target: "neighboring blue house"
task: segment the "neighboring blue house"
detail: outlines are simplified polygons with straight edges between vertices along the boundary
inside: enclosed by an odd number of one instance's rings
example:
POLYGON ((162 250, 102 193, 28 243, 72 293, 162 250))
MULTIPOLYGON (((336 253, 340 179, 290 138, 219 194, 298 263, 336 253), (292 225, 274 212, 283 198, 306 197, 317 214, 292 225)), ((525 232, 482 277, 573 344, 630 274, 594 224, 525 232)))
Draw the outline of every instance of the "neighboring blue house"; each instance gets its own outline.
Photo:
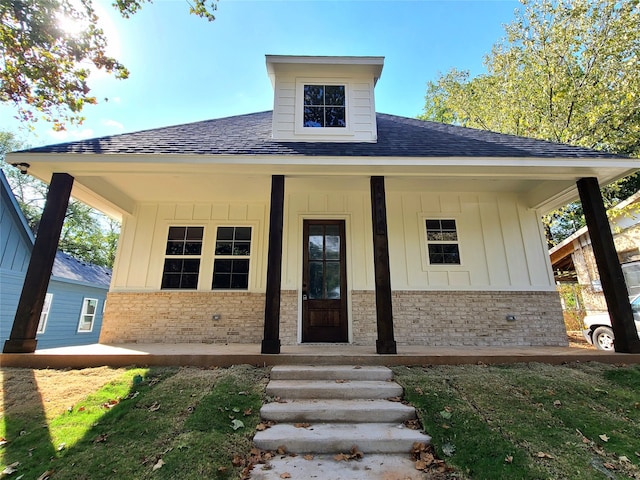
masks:
MULTIPOLYGON (((100 333, 105 302, 111 279, 111 269, 82 262, 62 252, 57 252, 37 333, 38 349, 65 346, 97 343, 100 333)), ((3 173, 0 172, 0 345, 9 338, 21 291, 35 239, 3 173)))

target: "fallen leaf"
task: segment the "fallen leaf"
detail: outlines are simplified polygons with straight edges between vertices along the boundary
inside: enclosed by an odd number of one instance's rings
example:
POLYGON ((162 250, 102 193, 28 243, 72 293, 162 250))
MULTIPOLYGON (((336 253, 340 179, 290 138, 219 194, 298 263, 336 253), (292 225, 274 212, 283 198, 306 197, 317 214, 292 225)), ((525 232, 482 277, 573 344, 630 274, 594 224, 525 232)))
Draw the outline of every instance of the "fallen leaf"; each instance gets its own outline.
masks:
POLYGON ((555 400, 553 403, 554 407, 559 408, 562 406, 562 402, 559 400, 555 400))
POLYGON ((604 463, 603 462, 603 466, 608 469, 611 470, 615 470, 617 469, 615 465, 608 462, 604 463))
POLYGON ((244 423, 240 420, 234 419, 232 422, 231 426, 234 431, 245 427, 244 423))
POLYGON ((414 430, 419 430, 420 428, 420 424, 418 419, 412 419, 404 421, 404 425, 408 428, 414 430))
POLYGON ((37 480, 48 480, 53 473, 53 471, 51 471, 47 470, 38 477, 37 480))
POLYGON ((8 443, 6 439, 4 437, 0 437, 0 446, 3 446, 7 444, 8 443))
POLYGON ((285 472, 280 475, 280 478, 285 479, 291 478, 291 474, 287 472, 285 472))
POLYGON ((314 456, 311 454, 307 454, 302 457, 306 460, 310 461, 314 459, 314 456))
POLYGON ((551 455, 547 453, 541 451, 537 453, 537 457, 540 458, 549 459, 553 459, 555 458, 551 455))
POLYGON ((166 463, 161 459, 159 459, 154 466, 153 465, 152 471, 155 471, 161 468, 166 463))
POLYGON ((505 462, 510 464, 513 463, 513 456, 509 455, 508 454, 505 458, 505 462))
POLYGON ((606 434, 603 434, 599 435, 599 437, 602 441, 607 442, 608 442, 608 441, 610 437, 609 438, 606 434))
POLYGON ((58 445, 57 450, 60 451, 64 450, 66 447, 66 443, 63 442, 58 445))
POLYGON ((107 434, 100 434, 94 439, 94 443, 100 443, 105 442, 108 436, 107 434))
POLYGON ((15 462, 11 464, 6 466, 4 470, 1 473, 4 475, 10 475, 16 472, 17 471, 16 467, 21 463, 19 462, 15 462))
POLYGON ((80 406, 82 407, 79 407, 78 412, 80 412, 85 411, 85 407, 84 406, 80 406))
POLYGON ((158 402, 154 402, 148 409, 148 411, 153 412, 158 411, 160 408, 160 403, 158 402))
POLYGON ((305 423, 295 423, 294 426, 296 428, 307 428, 311 426, 311 424, 309 423, 303 422, 305 423))
POLYGON ((427 468, 427 464, 423 461, 421 460, 419 460, 415 462, 415 469, 418 470, 424 470, 427 468))
POLYGON ((117 400, 111 399, 101 405, 104 406, 102 407, 108 409, 112 408, 120 402, 117 400))
POLYGON ((252 413, 252 408, 247 408, 249 409, 244 410, 244 412, 243 412, 245 416, 250 416, 252 413))
POLYGON ((243 457, 239 455, 235 454, 232 460, 232 465, 236 467, 239 467, 244 465, 245 463, 245 461, 243 457))
POLYGON ((626 456, 621 456, 617 459, 622 463, 630 463, 630 461, 628 457, 626 456))
POLYGON ((256 427, 256 430, 259 431, 263 431, 267 429, 268 427, 267 425, 263 423, 259 423, 256 427))
POLYGON ((388 401, 397 402, 401 402, 401 400, 402 400, 400 396, 395 396, 397 397, 391 397, 387 399, 388 401))
POLYGON ((219 468, 218 466, 218 471, 223 473, 227 471, 227 467, 225 466, 220 466, 219 468))
POLYGON ((440 411, 439 414, 441 417, 448 420, 449 419, 451 419, 452 415, 453 414, 449 411, 443 410, 444 411, 440 411))
POLYGON ((347 455, 343 454, 344 453, 340 453, 333 456, 334 459, 339 462, 340 461, 347 461, 348 459, 347 455))
POLYGON ((286 447, 282 445, 277 447, 276 452, 280 455, 285 455, 287 452, 286 447))

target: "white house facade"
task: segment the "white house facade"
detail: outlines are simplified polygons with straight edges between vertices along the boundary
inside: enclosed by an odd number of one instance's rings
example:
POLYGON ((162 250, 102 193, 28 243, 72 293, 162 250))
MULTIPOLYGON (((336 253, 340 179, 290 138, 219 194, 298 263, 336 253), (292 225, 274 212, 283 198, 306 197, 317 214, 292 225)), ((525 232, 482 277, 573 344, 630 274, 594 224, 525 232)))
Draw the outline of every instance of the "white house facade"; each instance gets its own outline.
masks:
POLYGON ((101 333, 101 343, 160 342, 261 343, 265 353, 278 353, 280 345, 331 343, 377 346, 378 353, 395 353, 395 345, 456 346, 504 346, 567 345, 564 323, 540 219, 543 213, 577 197, 576 181, 591 177, 604 184, 637 170, 638 161, 576 147, 375 113, 374 89, 383 69, 383 57, 323 57, 267 56, 267 67, 274 89, 274 111, 258 113, 34 149, 11 155, 11 161, 29 164, 29 173, 45 179, 60 171, 72 178, 74 196, 122 220, 122 231, 101 333))

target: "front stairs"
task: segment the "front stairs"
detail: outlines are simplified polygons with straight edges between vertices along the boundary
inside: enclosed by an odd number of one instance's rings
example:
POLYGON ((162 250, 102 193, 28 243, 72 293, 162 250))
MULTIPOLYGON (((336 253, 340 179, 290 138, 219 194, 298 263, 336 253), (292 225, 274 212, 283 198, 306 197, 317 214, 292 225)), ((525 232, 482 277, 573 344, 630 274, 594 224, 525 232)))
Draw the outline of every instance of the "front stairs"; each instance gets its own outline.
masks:
POLYGON ((330 454, 349 453, 354 446, 364 454, 409 454, 414 442, 430 443, 431 438, 423 433, 406 427, 403 422, 416 418, 415 408, 402 404, 399 400, 403 393, 402 387, 393 381, 392 371, 385 367, 367 366, 274 366, 265 393, 275 400, 262 406, 261 413, 264 422, 276 422, 273 426, 257 433, 254 438, 254 445, 263 450, 275 451, 279 449, 298 454, 330 454))

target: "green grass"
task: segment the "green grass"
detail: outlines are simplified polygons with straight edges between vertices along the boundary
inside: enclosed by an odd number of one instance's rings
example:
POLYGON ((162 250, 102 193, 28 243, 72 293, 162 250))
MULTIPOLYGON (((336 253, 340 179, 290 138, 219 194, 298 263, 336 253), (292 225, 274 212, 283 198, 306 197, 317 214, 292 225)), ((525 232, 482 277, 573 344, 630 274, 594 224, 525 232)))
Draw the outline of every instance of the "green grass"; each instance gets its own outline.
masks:
POLYGON ((475 479, 607 479, 640 478, 640 366, 620 367, 593 363, 558 366, 526 364, 508 366, 404 367, 395 367, 396 380, 405 387, 405 398, 417 408, 425 429, 433 438, 433 443, 441 456, 462 475, 475 479), (455 450, 451 455, 451 445, 455 450))
MULTIPOLYGON (((405 389, 405 398, 416 407, 426 432, 432 436, 437 452, 455 471, 448 478, 487 479, 546 479, 607 480, 640 479, 640 366, 618 366, 589 363, 558 366, 551 365, 394 367, 396 379, 405 389)), ((31 408, 21 404, 8 409, 0 423, 0 436, 9 440, 0 450, 0 472, 9 464, 20 462, 10 479, 35 480, 45 471, 51 471, 51 480, 110 479, 240 479, 242 467, 233 464, 233 458, 246 458, 250 452, 269 370, 240 365, 229 368, 132 368, 56 417, 46 420, 43 401, 31 408)))
POLYGON ((2 452, 1 471, 8 463, 21 462, 12 478, 23 475, 24 480, 37 478, 45 471, 53 471, 51 479, 93 479, 112 478, 135 479, 151 478, 158 479, 215 479, 238 478, 240 468, 231 464, 234 455, 246 456, 250 449, 266 382, 267 370, 244 366, 237 366, 226 369, 171 368, 131 369, 116 381, 110 383, 74 406, 73 410, 59 416, 46 425, 43 414, 36 412, 31 420, 27 414, 13 419, 9 411, 5 416, 0 435, 9 440, 2 452), (118 399, 118 404, 108 408, 103 405, 118 399), (241 420, 243 427, 236 423, 236 430, 232 429, 233 420, 241 420), (161 459, 162 466, 155 469, 161 459))

